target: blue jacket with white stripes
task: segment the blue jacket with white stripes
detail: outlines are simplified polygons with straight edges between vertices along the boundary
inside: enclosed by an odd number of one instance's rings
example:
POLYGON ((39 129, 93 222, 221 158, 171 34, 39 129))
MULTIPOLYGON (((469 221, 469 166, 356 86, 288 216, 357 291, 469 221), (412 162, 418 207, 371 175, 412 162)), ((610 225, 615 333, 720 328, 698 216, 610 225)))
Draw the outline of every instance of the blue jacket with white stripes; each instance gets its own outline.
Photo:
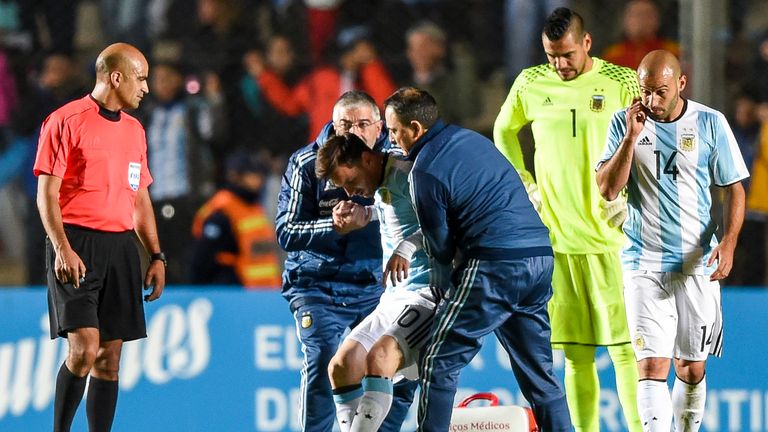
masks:
POLYGON ((476 132, 453 125, 448 125, 439 120, 414 145, 407 157, 415 161, 410 176, 412 196, 425 240, 426 253, 440 263, 449 264, 458 251, 462 259, 500 260, 553 255, 548 231, 530 202, 521 180, 514 168, 489 140, 476 132))
MULTIPOLYGON (((332 122, 328 122, 314 142, 296 151, 289 160, 280 191, 276 220, 276 230, 278 242, 287 253, 283 275, 283 295, 293 306, 296 301, 307 301, 305 297, 311 297, 311 301, 339 304, 365 302, 378 298, 383 291, 381 283, 382 264, 382 252, 378 221, 373 221, 364 228, 341 236, 332 227, 332 208, 340 201, 349 199, 364 205, 373 205, 373 200, 356 196, 351 198, 340 188, 325 180, 317 179, 315 172, 315 162, 318 150, 329 137, 335 134, 332 122)), ((373 148, 380 151, 388 151, 391 145, 385 128, 373 148)))

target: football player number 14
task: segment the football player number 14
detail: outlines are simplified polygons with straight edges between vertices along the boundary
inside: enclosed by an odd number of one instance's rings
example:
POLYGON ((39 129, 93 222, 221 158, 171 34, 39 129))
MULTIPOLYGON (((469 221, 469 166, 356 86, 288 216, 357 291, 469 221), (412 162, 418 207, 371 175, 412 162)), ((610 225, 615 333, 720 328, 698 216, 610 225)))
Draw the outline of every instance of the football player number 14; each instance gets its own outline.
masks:
POLYGON ((661 180, 661 174, 673 175, 672 176, 673 181, 676 181, 679 172, 677 168, 675 159, 678 152, 676 150, 672 152, 668 159, 664 163, 662 152, 659 150, 653 150, 656 157, 656 176, 657 180, 661 180), (661 169, 663 163, 663 171, 661 169))

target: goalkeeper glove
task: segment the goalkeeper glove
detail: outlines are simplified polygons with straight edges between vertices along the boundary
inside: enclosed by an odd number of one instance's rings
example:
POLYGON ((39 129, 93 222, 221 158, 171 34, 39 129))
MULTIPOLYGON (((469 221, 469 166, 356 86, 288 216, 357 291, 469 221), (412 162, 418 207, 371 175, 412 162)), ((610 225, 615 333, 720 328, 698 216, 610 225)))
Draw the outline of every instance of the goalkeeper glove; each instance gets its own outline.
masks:
POLYGON ((540 213, 541 207, 541 196, 538 190, 537 185, 531 174, 528 171, 522 170, 518 172, 526 191, 529 199, 537 213, 540 213))
POLYGON ((627 218, 627 199, 626 192, 622 191, 614 200, 610 201, 601 200, 600 205, 601 209, 601 216, 611 228, 621 227, 627 218))

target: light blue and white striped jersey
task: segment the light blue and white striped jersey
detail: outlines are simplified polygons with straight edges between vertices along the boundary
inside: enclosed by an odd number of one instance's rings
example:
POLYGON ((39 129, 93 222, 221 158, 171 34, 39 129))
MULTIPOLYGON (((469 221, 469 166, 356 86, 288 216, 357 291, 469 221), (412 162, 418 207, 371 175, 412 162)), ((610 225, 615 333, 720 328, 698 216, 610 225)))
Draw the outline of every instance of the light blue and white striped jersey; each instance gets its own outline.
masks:
POLYGON ((167 106, 162 105, 155 108, 152 112, 151 118, 146 130, 149 159, 149 167, 155 180, 149 192, 153 200, 175 199, 186 195, 190 192, 189 171, 187 148, 189 137, 189 131, 186 124, 189 109, 182 103, 175 103, 167 106))
MULTIPOLYGON (((710 185, 726 186, 747 178, 749 174, 733 134, 723 114, 697 102, 686 100, 682 115, 674 122, 662 123, 648 118, 635 144, 628 189, 628 218, 623 227, 629 243, 622 253, 623 267, 628 270, 646 270, 710 275, 716 267, 705 268, 712 250, 717 244, 715 233, 717 226, 710 216, 711 204, 710 185)), ((605 149, 598 166, 611 158, 618 148, 626 132, 625 109, 614 114, 608 133, 605 149)))
POLYGON ((423 249, 420 233, 420 228, 415 210, 412 203, 408 178, 413 162, 405 160, 402 156, 390 152, 386 161, 384 177, 381 185, 375 193, 375 206, 380 224, 381 241, 383 252, 383 262, 385 266, 399 244, 405 239, 415 239, 411 236, 416 235, 417 241, 419 247, 412 257, 407 278, 396 286, 392 286, 391 281, 387 278, 387 292, 404 290, 409 291, 429 291, 430 283, 430 274, 429 261, 423 249))

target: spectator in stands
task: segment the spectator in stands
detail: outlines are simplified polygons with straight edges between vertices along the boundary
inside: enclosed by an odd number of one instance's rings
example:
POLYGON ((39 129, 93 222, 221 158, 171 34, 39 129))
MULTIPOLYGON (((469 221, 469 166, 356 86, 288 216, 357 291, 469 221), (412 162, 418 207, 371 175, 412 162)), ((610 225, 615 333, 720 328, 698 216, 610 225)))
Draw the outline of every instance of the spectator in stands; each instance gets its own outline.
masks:
MULTIPOLYGON (((105 41, 111 43, 119 41, 123 41, 132 44, 142 50, 148 48, 149 27, 148 14, 148 7, 152 2, 149 0, 99 0, 102 23, 102 30, 104 34, 105 41)), ((161 3, 170 3, 166 1, 161 3)))
POLYGON ((757 103, 768 103, 768 79, 765 78, 768 76, 768 30, 756 39, 757 50, 756 55, 751 59, 750 72, 745 82, 748 92, 754 96, 757 103))
POLYGON ((185 39, 183 49, 185 61, 190 63, 194 71, 215 71, 222 75, 223 80, 231 79, 234 83, 240 70, 240 60, 252 38, 252 29, 243 22, 244 12, 237 0, 197 0, 197 25, 185 39))
POLYGON ((289 156, 303 144, 307 135, 307 118, 305 114, 294 116, 285 115, 265 100, 264 93, 260 86, 258 75, 264 64, 288 86, 295 86, 303 76, 303 69, 298 65, 292 41, 286 34, 274 34, 268 39, 265 51, 257 46, 247 51, 243 57, 244 71, 240 80, 238 97, 235 102, 239 107, 233 111, 233 123, 239 126, 231 131, 235 142, 247 143, 249 148, 261 154, 269 161, 272 168, 265 190, 265 207, 272 220, 276 216, 277 195, 279 194, 281 178, 289 156))
POLYGON ((668 51, 678 58, 680 53, 677 42, 659 36, 660 21, 659 8, 653 0, 632 0, 626 4, 623 21, 623 29, 624 37, 622 41, 609 46, 605 51, 602 58, 612 63, 636 69, 645 55, 651 51, 661 49, 668 51))
POLYGON ((768 104, 757 105, 749 98, 743 96, 737 99, 734 126, 734 133, 747 165, 750 169, 751 177, 748 182, 744 182, 747 194, 745 221, 739 239, 740 247, 735 250, 733 276, 727 280, 729 285, 760 286, 767 284, 766 263, 767 254, 766 237, 768 225, 768 104))
POLYGON ((185 92, 183 75, 177 65, 170 63, 160 63, 153 66, 153 71, 150 78, 152 91, 143 105, 141 119, 146 128, 149 162, 154 181, 149 191, 153 201, 158 232, 161 238, 167 239, 166 252, 173 257, 166 270, 167 283, 176 284, 185 283, 189 258, 190 229, 195 211, 214 191, 214 167, 211 147, 222 140, 226 127, 221 90, 215 80, 209 80, 205 88, 197 94, 191 96, 185 92))
POLYGON ((339 10, 342 0, 304 0, 306 11, 306 15, 311 56, 314 63, 318 63, 322 60, 323 54, 331 41, 336 29, 339 10))
MULTIPOLYGON (((72 55, 76 23, 76 15, 78 8, 79 0, 62 1, 52 0, 24 0, 15 2, 19 4, 19 16, 21 27, 19 36, 26 41, 22 43, 26 51, 33 53, 39 52, 45 48, 49 51, 68 55, 72 55), (43 27, 38 24, 43 21, 49 37, 47 46, 44 45, 43 27)), ((2 3, 15 3, 6 1, 2 3)))
POLYGON ((10 123, 11 123, 11 115, 18 101, 18 95, 15 77, 11 65, 10 57, 5 50, 0 50, 0 149, 4 148, 7 143, 10 123))
POLYGON ((192 230, 195 241, 190 272, 192 284, 214 284, 241 285, 247 288, 262 288, 277 289, 281 284, 279 259, 274 225, 267 216, 262 204, 264 183, 268 170, 267 165, 251 152, 237 151, 226 159, 227 184, 199 209, 194 219, 192 230))
POLYGON ((279 172, 283 172, 284 165, 291 153, 299 148, 306 139, 307 133, 306 115, 291 116, 285 115, 265 100, 264 92, 259 83, 259 74, 264 65, 278 78, 288 86, 295 86, 302 77, 302 70, 297 64, 292 42, 286 35, 277 34, 270 37, 264 50, 259 47, 250 48, 243 56, 243 65, 244 71, 240 79, 238 97, 235 102, 241 106, 234 111, 234 123, 239 126, 233 130, 233 138, 238 142, 247 143, 256 150, 266 149, 272 157, 281 159, 279 172))
MULTIPOLYGON (((218 81, 226 103, 224 105, 226 118, 234 118, 238 106, 232 102, 237 98, 239 80, 242 73, 242 56, 254 39, 254 31, 247 21, 249 10, 244 7, 244 2, 237 0, 197 0, 197 23, 192 29, 182 36, 182 55, 181 60, 191 86, 191 93, 206 87, 206 81, 218 81)), ((224 181, 221 163, 229 153, 233 152, 236 141, 227 135, 227 139, 221 142, 224 146, 220 148, 214 148, 214 158, 217 164, 217 181, 224 181)))
POLYGON ((316 67, 310 74, 297 85, 291 88, 276 74, 262 65, 252 68, 252 75, 257 76, 266 100, 284 115, 293 116, 307 112, 309 119, 309 136, 317 136, 322 130, 333 111, 333 106, 340 95, 350 90, 360 90, 370 94, 379 105, 396 89, 395 84, 382 63, 378 58, 367 28, 362 26, 344 28, 337 37, 338 55, 335 63, 316 67))
POLYGON ((463 61, 455 63, 456 68, 449 68, 447 63, 448 51, 446 33, 437 25, 428 21, 422 21, 407 31, 406 37, 407 49, 406 54, 412 70, 412 84, 429 92, 436 100, 441 109, 441 116, 446 122, 461 124, 466 124, 466 120, 477 114, 480 110, 476 77, 472 62, 463 61))
POLYGON ((518 0, 504 0, 504 16, 505 46, 507 75, 510 80, 514 80, 523 69, 547 61, 541 52, 540 43, 541 29, 540 23, 544 21, 549 13, 559 7, 567 7, 572 2, 568 0, 544 0, 540 1, 518 0))

